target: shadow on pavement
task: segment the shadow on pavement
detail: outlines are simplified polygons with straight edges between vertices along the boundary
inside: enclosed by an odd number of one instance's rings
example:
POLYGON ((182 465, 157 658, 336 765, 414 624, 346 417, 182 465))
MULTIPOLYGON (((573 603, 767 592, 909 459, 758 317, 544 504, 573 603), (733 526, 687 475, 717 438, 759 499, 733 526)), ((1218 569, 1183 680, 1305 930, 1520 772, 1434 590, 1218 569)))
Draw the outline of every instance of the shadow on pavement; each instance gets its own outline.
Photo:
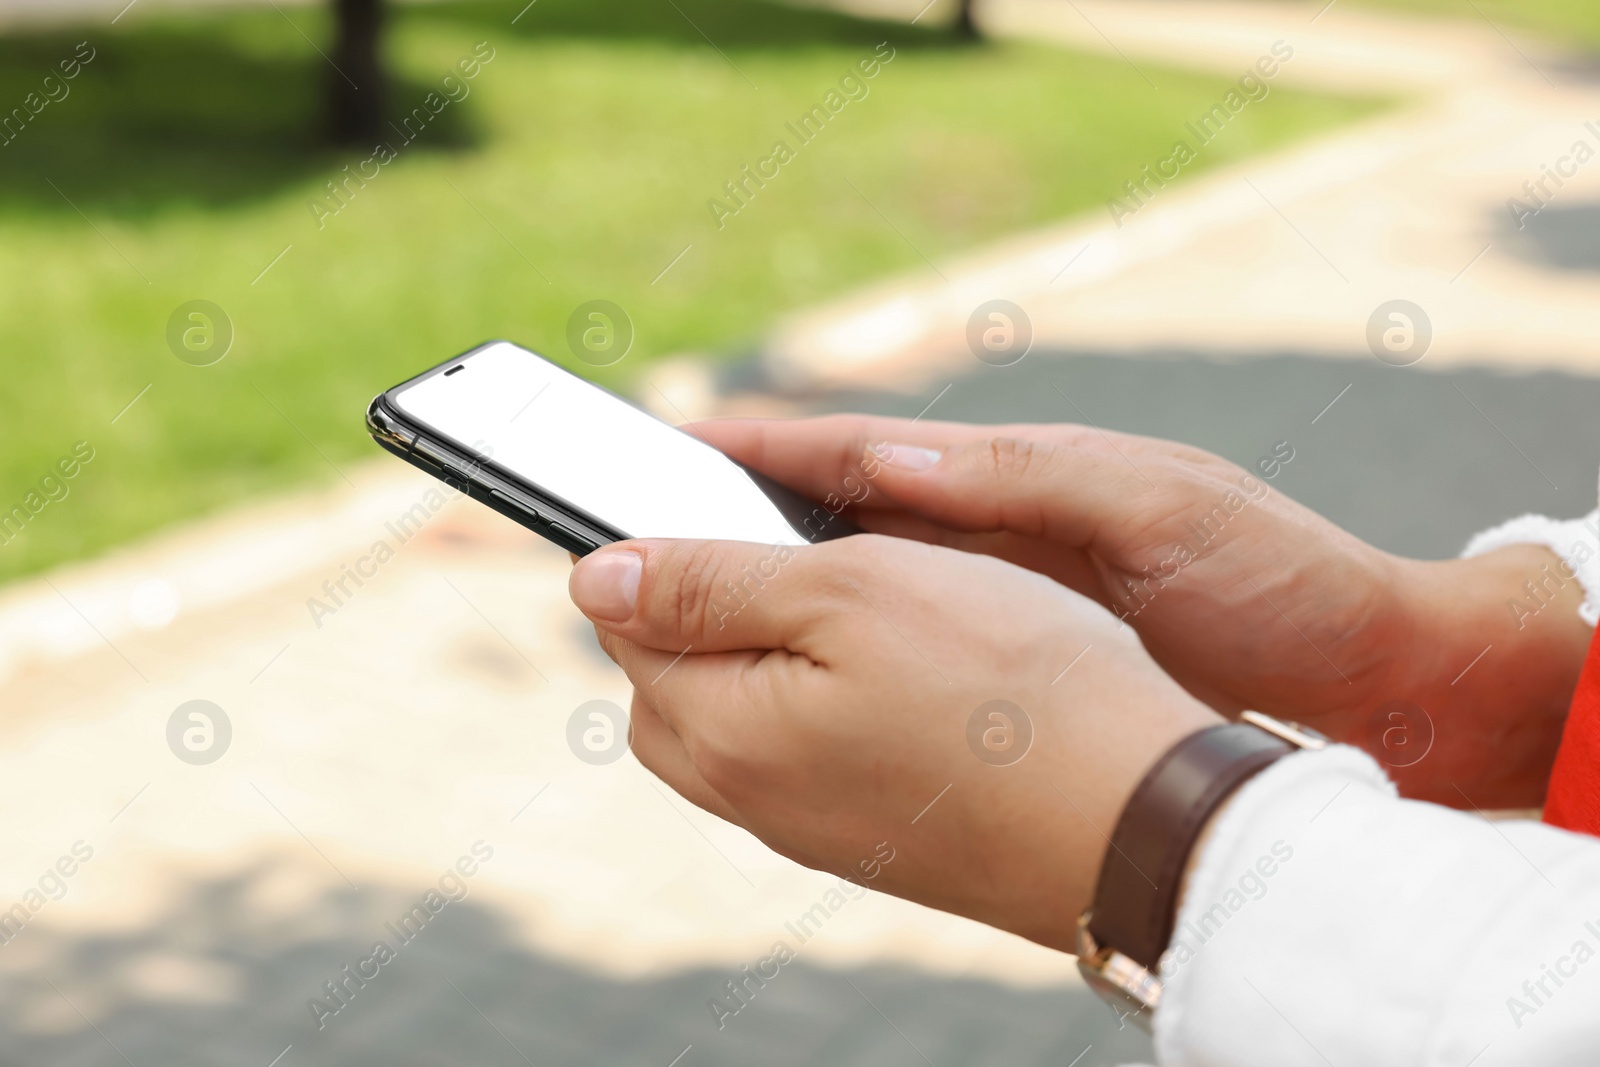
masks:
POLYGON ((667 1067, 691 1044, 677 1065, 841 1066, 928 1063, 943 1067, 1116 1064, 1148 1057, 1149 1044, 1130 1027, 1119 1033, 1112 1012, 1083 989, 1012 989, 993 982, 946 979, 888 967, 836 972, 806 962, 803 947, 719 1032, 707 1003, 738 970, 694 970, 634 981, 611 979, 521 947, 506 917, 468 897, 446 905, 406 944, 386 929, 422 897, 396 888, 340 890, 287 910, 263 899, 285 872, 272 860, 219 880, 192 885, 159 920, 129 932, 77 938, 31 928, 0 952, 0 995, 7 1063, 69 1065, 108 1063, 264 1067, 292 1044, 279 1065, 407 1065, 423 1067, 501 1067, 528 1062, 541 1066, 667 1067), (308 1001, 329 996, 324 986, 371 953, 380 937, 398 950, 369 982, 319 1028, 308 1001))
MULTIPOLYGON (((1389 552, 1424 558, 1452 558, 1475 532, 1528 511, 1563 517, 1581 516, 1596 507, 1596 473, 1600 458, 1600 380, 1550 373, 1516 376, 1475 369, 1393 368, 1370 358, 1335 360, 1280 356, 1230 363, 1176 353, 1136 356, 1034 353, 1010 368, 982 366, 954 381, 926 418, 973 422, 1089 422, 1105 428, 1177 440, 1208 449, 1251 470, 1285 441, 1295 454, 1271 485, 1389 552)), ((937 384, 919 398, 873 393, 839 393, 811 399, 810 409, 915 416, 942 386, 937 384)))
MULTIPOLYGON (((165 13, 107 32, 99 25, 0 34, 0 119, 10 119, 0 136, 0 212, 73 214, 76 207, 135 219, 178 206, 222 207, 261 199, 310 178, 338 179, 342 164, 356 165, 373 153, 328 144, 324 108, 328 22, 318 10, 295 9, 294 22, 268 6, 243 10, 165 13), (62 62, 74 63, 74 77, 63 79, 62 62)), ((735 54, 858 45, 867 55, 880 40, 893 39, 898 47, 970 47, 943 32, 752 0, 730 4, 712 0, 545 0, 512 25, 519 4, 488 2, 409 4, 395 10, 390 31, 391 108, 396 123, 438 88, 443 71, 410 73, 398 59, 397 40, 429 26, 494 42, 514 36, 539 45, 621 39, 702 53, 709 37, 735 54)), ((400 129, 388 141, 402 153, 468 150, 483 140, 469 96, 458 106, 445 106, 416 137, 414 151, 400 129)))
POLYGON ((746 54, 762 51, 791 51, 819 46, 857 46, 869 51, 881 41, 892 40, 896 47, 955 48, 985 47, 983 42, 955 35, 940 27, 870 19, 820 7, 752 0, 676 0, 671 4, 642 0, 542 0, 512 27, 508 19, 523 5, 507 0, 469 0, 463 3, 436 3, 426 9, 431 17, 476 23, 484 32, 511 33, 537 40, 614 40, 652 42, 703 51, 713 41, 718 49, 746 54))
MULTIPOLYGON (((334 148, 326 142, 323 103, 327 64, 282 16, 270 9, 157 17, 108 36, 99 26, 0 35, 0 117, 10 116, 0 170, 0 212, 73 215, 76 207, 135 219, 177 206, 217 207, 253 201, 372 154, 334 148), (62 79, 61 62, 89 56, 72 79, 62 79)), ((475 142, 469 109, 445 107, 416 140, 422 151, 465 148, 475 142)), ((391 89, 396 105, 423 100, 438 84, 399 76, 391 89)))
MULTIPOLYGON (((1552 204, 1527 217, 1520 230, 1512 225, 1508 213, 1500 216, 1505 246, 1527 260, 1540 265, 1568 271, 1600 271, 1600 203, 1552 204)), ((1529 208, 1537 207, 1537 201, 1525 197, 1522 202, 1529 208)))

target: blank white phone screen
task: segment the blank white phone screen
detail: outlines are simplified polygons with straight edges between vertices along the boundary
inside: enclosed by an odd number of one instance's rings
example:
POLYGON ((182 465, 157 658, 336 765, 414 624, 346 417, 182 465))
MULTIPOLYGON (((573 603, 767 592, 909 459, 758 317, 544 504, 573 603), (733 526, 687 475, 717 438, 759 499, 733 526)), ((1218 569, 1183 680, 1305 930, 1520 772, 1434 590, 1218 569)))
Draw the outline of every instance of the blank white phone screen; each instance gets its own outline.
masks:
POLYGON ((393 401, 407 416, 470 450, 485 450, 497 465, 632 537, 721 539, 796 546, 808 543, 741 467, 701 440, 664 423, 527 350, 502 341, 467 358, 458 372, 436 374, 400 391, 393 401))

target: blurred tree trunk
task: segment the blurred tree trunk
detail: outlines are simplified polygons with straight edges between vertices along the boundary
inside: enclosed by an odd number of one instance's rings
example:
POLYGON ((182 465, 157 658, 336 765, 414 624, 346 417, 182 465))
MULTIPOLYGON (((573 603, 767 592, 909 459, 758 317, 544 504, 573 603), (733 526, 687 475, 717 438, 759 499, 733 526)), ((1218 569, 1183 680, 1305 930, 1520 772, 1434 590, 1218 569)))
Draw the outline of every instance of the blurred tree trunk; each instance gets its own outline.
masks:
POLYGON ((381 134, 386 111, 387 85, 380 57, 380 42, 383 17, 383 0, 333 0, 336 28, 331 60, 337 70, 331 71, 330 128, 333 138, 339 142, 370 142, 381 134))
POLYGON ((958 0, 958 9, 953 28, 957 36, 969 39, 977 39, 980 34, 974 19, 974 8, 975 0, 958 0))

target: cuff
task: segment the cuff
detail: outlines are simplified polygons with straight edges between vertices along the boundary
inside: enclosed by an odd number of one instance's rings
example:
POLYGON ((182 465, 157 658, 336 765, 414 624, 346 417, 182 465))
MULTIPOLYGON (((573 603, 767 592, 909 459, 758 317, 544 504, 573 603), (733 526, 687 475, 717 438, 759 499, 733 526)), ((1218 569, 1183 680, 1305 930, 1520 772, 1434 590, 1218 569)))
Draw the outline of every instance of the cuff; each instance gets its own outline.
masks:
POLYGON ((1461 1067, 1592 1066, 1600 1036, 1600 953, 1594 887, 1600 884, 1600 840, 1527 821, 1489 822, 1475 815, 1397 798, 1375 762, 1354 748, 1340 746, 1288 756, 1244 785, 1218 816, 1188 885, 1174 942, 1161 970, 1165 984, 1154 1022, 1157 1062, 1165 1067, 1461 1067))
POLYGON ((1600 625, 1600 510, 1579 519, 1559 520, 1531 514, 1516 518, 1474 536, 1462 552, 1462 558, 1471 558, 1513 544, 1537 544, 1551 548, 1575 575, 1585 592, 1584 602, 1579 609, 1579 616, 1590 626, 1600 625))
POLYGON ((1155 1034, 1158 1063, 1180 1065, 1210 1062, 1206 1055, 1194 1056, 1194 1046, 1207 1043, 1202 1035, 1214 1028, 1190 987, 1210 967, 1194 965, 1194 961, 1213 963, 1219 951, 1211 944, 1237 942, 1249 924, 1240 924, 1236 918, 1269 892, 1276 876, 1295 859, 1296 845, 1305 845, 1293 832, 1264 845, 1260 839, 1264 813, 1280 816, 1292 811, 1296 823, 1310 828, 1350 786, 1393 798, 1396 789, 1375 761, 1355 748, 1339 745, 1322 750, 1297 752, 1279 760, 1241 786, 1218 815, 1191 875, 1178 913, 1173 942, 1161 960, 1162 1003, 1155 1015, 1155 1034))

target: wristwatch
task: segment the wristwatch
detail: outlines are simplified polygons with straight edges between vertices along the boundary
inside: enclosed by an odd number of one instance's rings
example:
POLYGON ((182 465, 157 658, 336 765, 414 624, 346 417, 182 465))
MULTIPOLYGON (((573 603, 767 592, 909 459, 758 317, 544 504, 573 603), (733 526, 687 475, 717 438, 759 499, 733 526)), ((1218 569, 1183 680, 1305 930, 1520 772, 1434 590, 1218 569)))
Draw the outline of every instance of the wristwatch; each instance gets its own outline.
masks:
POLYGON ((1242 783, 1277 760, 1297 750, 1325 748, 1329 741, 1314 731, 1247 710, 1239 722, 1205 729, 1183 739, 1158 760, 1129 797, 1111 837, 1091 906, 1080 915, 1077 928, 1078 966, 1087 984, 1124 1016, 1147 1030, 1161 997, 1160 960, 1172 938, 1177 900, 1191 851, 1211 816, 1242 783))

